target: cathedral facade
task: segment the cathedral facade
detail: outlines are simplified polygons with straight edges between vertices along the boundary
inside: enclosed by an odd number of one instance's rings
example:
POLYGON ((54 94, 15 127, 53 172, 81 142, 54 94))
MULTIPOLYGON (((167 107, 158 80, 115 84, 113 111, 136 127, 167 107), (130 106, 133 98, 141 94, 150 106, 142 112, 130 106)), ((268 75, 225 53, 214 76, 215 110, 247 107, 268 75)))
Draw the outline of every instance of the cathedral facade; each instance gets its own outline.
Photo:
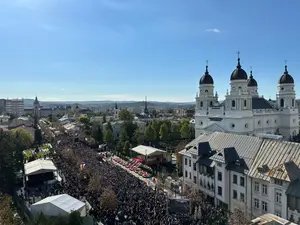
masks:
POLYGON ((279 79, 277 87, 276 101, 269 101, 258 95, 258 86, 257 82, 254 78, 251 70, 249 78, 245 71, 241 66, 239 57, 236 68, 231 74, 230 79, 230 91, 227 91, 224 102, 219 102, 217 93, 214 92, 214 81, 208 70, 208 65, 204 74, 201 78, 199 84, 199 92, 196 96, 195 129, 195 133, 196 137, 202 134, 217 131, 235 133, 247 135, 273 134, 283 136, 283 139, 288 140, 299 133, 299 116, 296 101, 296 96, 294 88, 294 79, 289 73, 286 65, 284 72, 279 79))

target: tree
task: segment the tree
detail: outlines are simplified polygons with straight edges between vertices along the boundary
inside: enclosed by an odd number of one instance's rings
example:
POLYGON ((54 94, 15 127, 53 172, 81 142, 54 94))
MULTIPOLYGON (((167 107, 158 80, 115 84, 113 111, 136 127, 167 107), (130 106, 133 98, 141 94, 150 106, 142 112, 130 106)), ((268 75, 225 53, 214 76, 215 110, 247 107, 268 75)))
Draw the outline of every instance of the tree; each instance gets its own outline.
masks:
POLYGON ((148 141, 152 141, 156 140, 156 133, 154 129, 153 129, 151 125, 149 125, 146 127, 145 136, 145 140, 148 141))
POLYGON ((179 124, 175 123, 172 123, 171 127, 170 138, 172 140, 180 140, 181 137, 180 128, 179 124))
POLYGON ((120 120, 127 121, 132 121, 133 119, 133 115, 126 109, 122 109, 119 111, 119 115, 118 115, 120 120))
POLYGON ((0 211, 0 224, 7 225, 13 225, 15 224, 13 211, 12 206, 12 201, 10 197, 6 195, 0 197, 0 206, 1 204, 0 211))
POLYGON ((24 150, 25 149, 26 149, 31 147, 33 143, 33 136, 26 130, 22 128, 17 128, 12 130, 11 131, 11 135, 12 133, 14 137, 18 137, 19 142, 20 140, 20 144, 24 150))
POLYGON ((128 156, 130 152, 130 142, 128 141, 126 141, 123 148, 123 154, 128 156))
POLYGON ((103 133, 100 125, 93 124, 92 128, 92 132, 91 133, 92 137, 96 140, 97 143, 102 144, 103 142, 103 133))
POLYGON ((105 190, 104 190, 100 198, 100 204, 101 208, 112 210, 115 210, 117 208, 118 204, 117 196, 116 196, 115 192, 111 189, 107 189, 105 190))
POLYGON ((110 122, 108 122, 107 125, 106 130, 109 130, 107 129, 111 130, 112 133, 113 131, 113 130, 112 126, 110 122))
POLYGON ((165 142, 169 140, 169 132, 167 124, 164 122, 160 127, 160 133, 159 131, 160 139, 161 141, 165 142))
POLYGON ((113 143, 114 139, 112 131, 109 129, 107 129, 105 135, 104 140, 105 138, 105 143, 109 145, 111 145, 113 143))
POLYGON ((81 116, 79 119, 80 123, 84 124, 85 125, 89 125, 90 122, 88 117, 86 116, 81 116))
POLYGON ((153 129, 155 132, 155 140, 159 140, 159 134, 161 123, 161 122, 156 121, 158 120, 152 120, 150 125, 151 125, 153 129))
POLYGON ((134 141, 135 142, 140 145, 144 144, 145 140, 145 136, 143 132, 139 129, 136 129, 134 135, 133 139, 134 141))
POLYGON ((138 127, 136 124, 131 121, 124 121, 122 125, 121 124, 121 129, 125 130, 129 140, 133 140, 132 139, 134 135, 135 131, 138 127))
POLYGON ((68 217, 68 225, 82 225, 83 223, 83 218, 81 217, 79 212, 78 211, 74 211, 70 213, 68 217))
POLYGON ((188 123, 187 122, 183 122, 180 130, 181 136, 181 138, 188 139, 190 138, 190 128, 188 123))
POLYGON ((42 133, 41 129, 37 128, 35 130, 35 134, 34 138, 35 136, 34 140, 35 138, 35 143, 40 146, 42 143, 42 133))
POLYGON ((106 123, 106 114, 104 112, 103 117, 102 123, 104 123, 102 124, 106 123))

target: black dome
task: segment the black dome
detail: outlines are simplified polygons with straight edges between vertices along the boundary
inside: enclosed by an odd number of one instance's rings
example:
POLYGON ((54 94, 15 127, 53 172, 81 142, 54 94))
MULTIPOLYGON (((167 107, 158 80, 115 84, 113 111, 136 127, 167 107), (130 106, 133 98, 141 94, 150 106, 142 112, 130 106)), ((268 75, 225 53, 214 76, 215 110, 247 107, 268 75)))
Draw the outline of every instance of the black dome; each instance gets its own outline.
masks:
POLYGON ((236 68, 232 73, 230 78, 231 82, 233 80, 247 80, 248 78, 247 74, 241 67, 240 62, 240 58, 238 58, 238 63, 236 68))
POLYGON ((294 84, 294 80, 292 76, 288 73, 287 68, 287 66, 285 66, 285 71, 284 73, 280 78, 278 83, 281 84, 294 84))
POLYGON ((247 83, 248 87, 257 87, 258 86, 257 81, 253 78, 252 71, 250 71, 250 76, 248 80, 248 85, 247 83))
POLYGON ((214 84, 213 78, 212 77, 209 73, 208 70, 208 66, 206 66, 206 70, 205 73, 201 78, 199 82, 200 85, 205 84, 214 84))

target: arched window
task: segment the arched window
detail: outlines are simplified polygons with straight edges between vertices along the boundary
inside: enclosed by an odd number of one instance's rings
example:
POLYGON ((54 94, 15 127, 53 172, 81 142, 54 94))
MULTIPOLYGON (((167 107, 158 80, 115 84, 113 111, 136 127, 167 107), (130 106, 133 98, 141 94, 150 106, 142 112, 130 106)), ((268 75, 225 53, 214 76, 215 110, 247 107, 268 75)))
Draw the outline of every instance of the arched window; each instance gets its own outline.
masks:
POLYGON ((208 90, 205 90, 205 93, 208 93, 208 90))
POLYGON ((232 100, 232 107, 235 107, 236 103, 235 104, 235 100, 232 100))
POLYGON ((292 107, 294 107, 295 103, 295 99, 292 99, 292 107))
POLYGON ((203 107, 203 102, 201 100, 200 105, 200 107, 203 107))
POLYGON ((213 102, 211 100, 210 102, 210 107, 214 106, 213 105, 213 102))
POLYGON ((248 101, 244 100, 244 107, 247 107, 247 102, 248 101))
POLYGON ((284 107, 284 99, 280 99, 280 107, 284 107))

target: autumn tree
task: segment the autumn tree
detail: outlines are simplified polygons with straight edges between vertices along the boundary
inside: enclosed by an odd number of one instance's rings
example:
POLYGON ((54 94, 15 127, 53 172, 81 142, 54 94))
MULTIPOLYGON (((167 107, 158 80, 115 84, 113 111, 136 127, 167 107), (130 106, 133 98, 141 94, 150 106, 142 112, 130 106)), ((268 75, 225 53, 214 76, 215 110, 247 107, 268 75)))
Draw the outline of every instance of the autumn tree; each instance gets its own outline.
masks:
POLYGON ((131 121, 133 120, 133 116, 131 112, 130 112, 126 109, 122 109, 120 110, 118 115, 120 120, 127 121, 131 121))
POLYGON ((118 204, 117 196, 116 196, 115 192, 111 189, 105 189, 101 195, 100 198, 100 204, 101 208, 111 210, 115 210, 117 208, 118 204))

